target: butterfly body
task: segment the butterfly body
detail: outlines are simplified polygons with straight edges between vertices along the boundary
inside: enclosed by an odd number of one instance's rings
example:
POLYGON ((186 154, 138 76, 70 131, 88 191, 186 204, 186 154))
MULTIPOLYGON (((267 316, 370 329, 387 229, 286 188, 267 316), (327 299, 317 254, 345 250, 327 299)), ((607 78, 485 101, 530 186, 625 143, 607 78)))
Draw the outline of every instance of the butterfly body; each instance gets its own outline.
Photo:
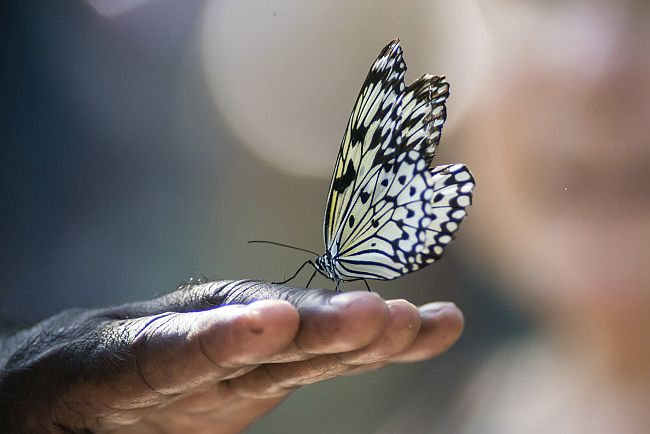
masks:
POLYGON ((336 270, 333 265, 336 259, 331 257, 329 252, 322 255, 317 257, 314 261, 314 265, 315 269, 329 279, 333 281, 338 284, 339 282, 343 280, 338 274, 336 270))

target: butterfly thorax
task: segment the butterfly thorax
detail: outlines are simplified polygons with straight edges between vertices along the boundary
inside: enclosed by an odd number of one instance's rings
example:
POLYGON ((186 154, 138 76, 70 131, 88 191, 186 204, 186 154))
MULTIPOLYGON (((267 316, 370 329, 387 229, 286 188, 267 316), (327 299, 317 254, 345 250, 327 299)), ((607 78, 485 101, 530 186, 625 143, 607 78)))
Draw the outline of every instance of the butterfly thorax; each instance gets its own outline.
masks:
POLYGON ((334 266, 332 258, 328 252, 318 257, 315 260, 315 266, 317 270, 326 276, 330 279, 336 282, 341 280, 341 278, 336 271, 336 269, 334 266))

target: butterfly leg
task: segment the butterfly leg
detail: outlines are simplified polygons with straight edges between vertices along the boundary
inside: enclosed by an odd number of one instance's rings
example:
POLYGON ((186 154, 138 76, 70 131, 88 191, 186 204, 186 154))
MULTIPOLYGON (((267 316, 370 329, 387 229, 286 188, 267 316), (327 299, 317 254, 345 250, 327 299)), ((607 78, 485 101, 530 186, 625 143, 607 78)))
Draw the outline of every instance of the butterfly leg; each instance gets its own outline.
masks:
POLYGON ((308 260, 299 267, 298 269, 291 277, 280 282, 271 282, 274 284, 284 284, 294 279, 306 265, 310 265, 315 268, 315 264, 310 260, 308 260))
POLYGON ((309 285, 317 273, 318 270, 315 269, 307 283, 305 287, 306 288, 310 287, 309 286, 309 285))
POLYGON ((372 292, 366 279, 361 279, 364 283, 366 287, 369 292, 372 292))

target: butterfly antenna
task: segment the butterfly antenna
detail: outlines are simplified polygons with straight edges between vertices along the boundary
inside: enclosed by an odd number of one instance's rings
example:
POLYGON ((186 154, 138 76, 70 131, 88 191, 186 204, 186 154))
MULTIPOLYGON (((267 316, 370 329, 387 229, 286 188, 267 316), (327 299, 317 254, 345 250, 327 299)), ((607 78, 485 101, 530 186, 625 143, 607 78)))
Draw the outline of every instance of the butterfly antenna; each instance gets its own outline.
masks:
POLYGON ((319 254, 310 250, 301 248, 286 244, 271 241, 261 240, 252 240, 247 242, 247 244, 260 243, 265 244, 269 244, 288 248, 301 251, 308 253, 310 253, 316 256, 319 256, 319 254))

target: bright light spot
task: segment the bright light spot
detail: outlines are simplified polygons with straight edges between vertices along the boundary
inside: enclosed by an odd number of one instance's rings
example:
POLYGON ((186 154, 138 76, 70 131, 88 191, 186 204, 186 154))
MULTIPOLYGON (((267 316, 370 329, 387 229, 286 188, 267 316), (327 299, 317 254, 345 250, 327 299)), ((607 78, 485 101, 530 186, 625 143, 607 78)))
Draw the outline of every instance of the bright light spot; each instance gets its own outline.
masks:
POLYGON ((446 75, 451 83, 453 95, 449 116, 450 124, 456 123, 479 89, 487 45, 483 18, 474 2, 420 1, 405 7, 395 7, 393 0, 337 0, 309 2, 278 0, 271 3, 236 0, 206 1, 200 37, 205 76, 219 113, 240 141, 259 157, 283 171, 305 176, 330 176, 347 121, 360 88, 373 61, 386 43, 399 35, 402 42, 408 67, 407 83, 426 73, 446 75))

